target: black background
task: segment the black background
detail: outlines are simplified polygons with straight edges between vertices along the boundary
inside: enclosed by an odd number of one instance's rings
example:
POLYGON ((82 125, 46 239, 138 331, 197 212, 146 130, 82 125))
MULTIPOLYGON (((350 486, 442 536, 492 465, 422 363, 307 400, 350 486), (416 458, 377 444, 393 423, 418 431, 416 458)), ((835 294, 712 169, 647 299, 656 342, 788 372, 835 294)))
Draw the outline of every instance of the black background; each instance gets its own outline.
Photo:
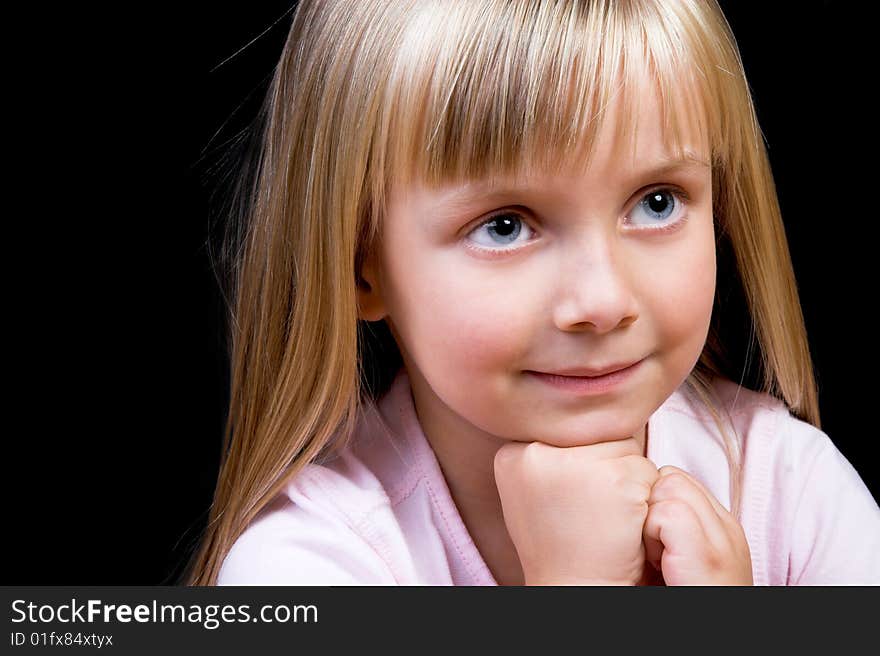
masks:
MULTIPOLYGON (((216 204, 210 194, 228 184, 219 166, 232 138, 253 119, 290 25, 290 1, 232 4, 198 2, 36 10, 39 15, 9 21, 9 32, 22 31, 26 44, 9 55, 12 117, 6 124, 6 141, 17 153, 7 179, 6 250, 9 378, 4 462, 7 516, 4 585, 105 585, 174 583, 190 547, 203 526, 217 473, 228 383, 221 300, 206 245, 216 204)), ((859 51, 873 46, 856 32, 870 20, 832 2, 763 3, 728 1, 722 3, 739 43, 773 166, 819 384, 823 428, 860 473, 877 499, 880 481, 873 413, 878 404, 873 383, 875 336, 874 144, 875 112, 867 94, 875 83, 872 63, 859 51)))

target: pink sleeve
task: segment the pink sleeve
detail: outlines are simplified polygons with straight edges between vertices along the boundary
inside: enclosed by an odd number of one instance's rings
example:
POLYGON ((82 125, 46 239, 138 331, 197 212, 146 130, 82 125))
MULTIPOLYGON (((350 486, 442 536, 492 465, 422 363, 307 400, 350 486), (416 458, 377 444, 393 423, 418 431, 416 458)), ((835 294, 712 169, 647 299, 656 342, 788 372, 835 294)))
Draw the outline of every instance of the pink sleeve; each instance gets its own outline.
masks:
POLYGON ((880 585, 880 509, 855 469, 826 434, 818 431, 823 444, 805 471, 802 490, 794 512, 789 570, 789 585, 880 585))
POLYGON ((344 516, 329 511, 327 507, 301 496, 297 505, 284 497, 277 499, 251 524, 233 545, 225 558, 216 585, 326 586, 331 585, 395 585, 396 581, 386 563, 367 540, 353 530, 344 516))

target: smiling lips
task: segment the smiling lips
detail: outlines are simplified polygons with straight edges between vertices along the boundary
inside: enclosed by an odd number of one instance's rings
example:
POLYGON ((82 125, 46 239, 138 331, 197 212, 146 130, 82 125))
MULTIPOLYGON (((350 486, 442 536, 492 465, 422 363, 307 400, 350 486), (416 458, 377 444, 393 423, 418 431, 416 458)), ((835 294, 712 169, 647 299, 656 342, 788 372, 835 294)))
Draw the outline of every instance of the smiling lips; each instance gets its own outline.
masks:
POLYGON ((589 377, 594 378, 599 377, 628 368, 640 362, 638 361, 609 365, 605 367, 593 369, 587 368, 572 368, 563 370, 548 372, 531 372, 548 375, 575 377, 589 377))
MULTIPOLYGON (((529 371, 525 372, 554 388, 581 395, 597 394, 604 393, 625 382, 639 367, 643 360, 627 365, 613 365, 604 369, 605 373, 600 373, 596 375, 577 375, 529 371)), ((585 369, 570 369, 566 371, 581 372, 585 369)), ((593 370, 594 372, 604 370, 593 370)))

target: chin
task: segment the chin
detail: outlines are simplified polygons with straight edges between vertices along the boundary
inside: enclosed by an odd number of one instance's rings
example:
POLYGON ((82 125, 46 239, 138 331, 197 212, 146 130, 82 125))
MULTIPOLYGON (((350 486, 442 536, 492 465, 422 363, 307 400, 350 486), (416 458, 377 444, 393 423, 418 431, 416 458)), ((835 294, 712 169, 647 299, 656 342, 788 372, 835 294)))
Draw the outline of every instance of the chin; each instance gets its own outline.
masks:
POLYGON ((580 446, 585 446, 626 439, 633 434, 628 434, 616 437, 584 435, 576 437, 556 439, 550 439, 546 438, 539 440, 554 447, 564 448, 580 446))
POLYGON ((577 421, 568 421, 566 426, 559 426, 547 431, 543 436, 531 438, 553 446, 562 447, 582 446, 626 439, 637 435, 645 425, 647 421, 610 421, 602 422, 581 420, 577 421))

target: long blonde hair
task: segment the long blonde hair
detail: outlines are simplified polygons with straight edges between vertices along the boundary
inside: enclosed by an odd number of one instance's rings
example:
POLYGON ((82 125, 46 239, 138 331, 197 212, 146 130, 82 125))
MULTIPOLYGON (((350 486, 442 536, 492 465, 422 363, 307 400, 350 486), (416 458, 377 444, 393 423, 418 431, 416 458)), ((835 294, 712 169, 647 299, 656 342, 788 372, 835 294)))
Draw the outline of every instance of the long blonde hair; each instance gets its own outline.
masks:
POLYGON ((710 331, 703 352, 685 384, 710 408, 728 452, 733 512, 741 512, 741 446, 724 421, 712 381, 718 377, 741 382, 756 347, 760 355, 755 387, 783 400, 794 415, 820 428, 816 388, 800 304, 770 167, 735 39, 715 0, 300 0, 264 106, 264 127, 236 255, 230 324, 231 354, 230 403, 219 476, 206 530, 183 578, 188 585, 214 585, 226 553, 252 520, 307 463, 336 452, 349 440, 361 407, 382 397, 402 362, 385 324, 358 320, 357 287, 362 264, 379 236, 390 186, 416 178, 432 185, 518 171, 525 161, 547 172, 586 165, 612 99, 621 94, 620 134, 633 134, 641 75, 648 74, 659 90, 665 130, 681 154, 683 127, 695 125, 711 147, 714 215, 717 227, 718 281, 710 331), (730 356, 730 342, 748 332, 744 362, 730 356))

